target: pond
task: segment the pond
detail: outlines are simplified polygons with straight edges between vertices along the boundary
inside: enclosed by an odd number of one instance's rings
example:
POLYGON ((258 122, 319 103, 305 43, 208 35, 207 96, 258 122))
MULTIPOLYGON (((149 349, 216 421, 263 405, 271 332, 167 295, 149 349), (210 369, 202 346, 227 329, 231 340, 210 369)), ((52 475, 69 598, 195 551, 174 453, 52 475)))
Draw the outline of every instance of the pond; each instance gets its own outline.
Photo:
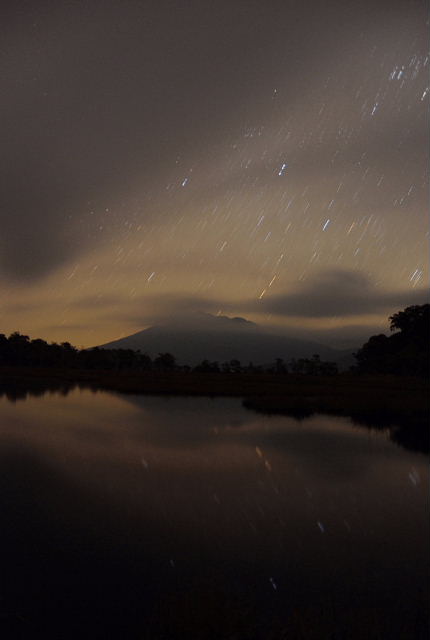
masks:
POLYGON ((427 638, 429 500, 427 456, 390 440, 388 431, 359 427, 347 418, 316 414, 300 421, 288 416, 264 416, 243 408, 240 398, 159 397, 124 395, 75 389, 69 392, 28 395, 14 401, 0 397, 0 495, 1 523, 0 631, 2 637, 105 638, 232 638, 427 638))

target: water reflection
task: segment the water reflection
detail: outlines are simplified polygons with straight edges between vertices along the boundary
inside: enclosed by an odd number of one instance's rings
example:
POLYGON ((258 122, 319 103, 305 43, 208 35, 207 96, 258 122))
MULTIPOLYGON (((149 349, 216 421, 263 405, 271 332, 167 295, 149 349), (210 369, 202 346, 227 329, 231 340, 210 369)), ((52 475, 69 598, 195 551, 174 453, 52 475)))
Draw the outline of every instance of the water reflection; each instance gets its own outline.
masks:
MULTIPOLYGON (((363 408, 359 411, 352 412, 349 417, 355 425, 386 432, 394 443, 408 450, 426 453, 430 452, 430 435, 428 427, 428 420, 417 422, 407 418, 401 419, 388 411, 382 414, 369 413, 363 408)), ((0 398, 4 397, 11 402, 16 402, 29 398, 42 397, 46 394, 58 394, 64 397, 76 389, 90 389, 95 393, 99 391, 96 385, 92 386, 85 384, 63 381, 51 381, 47 383, 35 380, 33 385, 27 381, 20 384, 3 382, 0 386, 0 398)), ((287 409, 281 408, 273 408, 272 403, 266 405, 264 401, 258 398, 245 399, 242 403, 245 408, 267 415, 284 415, 295 419, 300 422, 316 414, 312 411, 301 407, 287 409)), ((143 396, 137 396, 129 394, 131 401, 138 405, 143 403, 143 396)), ((197 398, 191 398, 192 407, 197 406, 198 402, 197 398)), ((206 413, 202 422, 206 424, 210 414, 206 413)), ((182 424, 181 429, 186 431, 187 425, 182 424)), ((237 400, 233 400, 232 405, 237 406, 237 400)), ((175 421, 179 420, 179 416, 175 416, 175 421)), ((204 437, 201 432, 200 437, 204 437)))
POLYGON ((12 382, 3 381, 0 385, 0 398, 4 397, 11 402, 16 402, 21 400, 25 400, 29 397, 41 397, 49 393, 57 393, 67 397, 69 392, 78 387, 77 383, 64 381, 56 381, 48 383, 40 382, 36 381, 33 383, 26 381, 18 384, 16 381, 12 382))
POLYGON ((239 399, 179 398, 125 396, 75 389, 66 394, 62 391, 39 398, 28 394, 26 402, 0 401, 0 507, 3 513, 0 534, 4 586, 0 603, 0 630, 25 636, 113 638, 301 638, 426 637, 428 472, 424 456, 394 446, 385 433, 358 428, 346 417, 314 416, 302 421, 286 416, 264 416, 244 409, 239 399))

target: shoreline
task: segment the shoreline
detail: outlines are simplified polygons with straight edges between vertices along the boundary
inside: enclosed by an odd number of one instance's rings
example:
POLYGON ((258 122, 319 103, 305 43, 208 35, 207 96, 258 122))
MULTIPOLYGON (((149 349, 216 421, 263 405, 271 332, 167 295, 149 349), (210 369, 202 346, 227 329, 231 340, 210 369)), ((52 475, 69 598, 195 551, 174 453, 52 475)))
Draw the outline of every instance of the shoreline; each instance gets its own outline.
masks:
POLYGON ((149 395, 232 396, 243 398, 245 406, 264 413, 307 413, 322 412, 346 415, 362 413, 375 418, 396 418, 401 421, 422 422, 427 421, 430 414, 429 383, 425 379, 380 375, 369 376, 344 373, 329 377, 286 374, 166 372, 147 372, 61 369, 29 367, 0 367, 0 388, 7 392, 39 391, 72 386, 116 392, 149 395))

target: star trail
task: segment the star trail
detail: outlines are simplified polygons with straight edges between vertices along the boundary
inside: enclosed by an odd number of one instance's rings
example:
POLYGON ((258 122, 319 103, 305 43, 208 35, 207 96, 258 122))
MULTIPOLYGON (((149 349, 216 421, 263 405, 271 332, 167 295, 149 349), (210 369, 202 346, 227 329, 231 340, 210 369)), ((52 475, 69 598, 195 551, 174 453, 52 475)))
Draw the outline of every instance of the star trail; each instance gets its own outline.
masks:
POLYGON ((299 333, 356 336, 386 330, 388 315, 405 306, 428 301, 428 134, 429 92, 428 9, 425 2, 303 3, 293 2, 204 2, 143 2, 9 3, 2 20, 2 164, 0 261, 1 317, 2 333, 18 330, 30 335, 87 346, 116 339, 169 317, 194 311, 243 316, 253 321, 299 333))

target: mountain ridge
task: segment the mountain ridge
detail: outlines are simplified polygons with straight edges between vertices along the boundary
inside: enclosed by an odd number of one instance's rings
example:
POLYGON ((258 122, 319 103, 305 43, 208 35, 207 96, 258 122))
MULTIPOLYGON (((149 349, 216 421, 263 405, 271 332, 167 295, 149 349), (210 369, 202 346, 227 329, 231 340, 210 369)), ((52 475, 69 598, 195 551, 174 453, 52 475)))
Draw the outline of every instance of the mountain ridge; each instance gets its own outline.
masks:
POLYGON ((180 364, 196 365, 206 359, 221 362, 237 359, 243 364, 251 362, 256 365, 264 365, 280 357, 287 362, 294 358, 307 358, 318 353, 322 359, 336 362, 340 364, 345 363, 345 368, 353 363, 352 350, 339 350, 314 341, 301 339, 270 331, 244 318, 212 315, 199 313, 160 325, 156 325, 130 335, 98 346, 102 349, 126 349, 139 350, 153 357, 163 352, 172 353, 180 364))

